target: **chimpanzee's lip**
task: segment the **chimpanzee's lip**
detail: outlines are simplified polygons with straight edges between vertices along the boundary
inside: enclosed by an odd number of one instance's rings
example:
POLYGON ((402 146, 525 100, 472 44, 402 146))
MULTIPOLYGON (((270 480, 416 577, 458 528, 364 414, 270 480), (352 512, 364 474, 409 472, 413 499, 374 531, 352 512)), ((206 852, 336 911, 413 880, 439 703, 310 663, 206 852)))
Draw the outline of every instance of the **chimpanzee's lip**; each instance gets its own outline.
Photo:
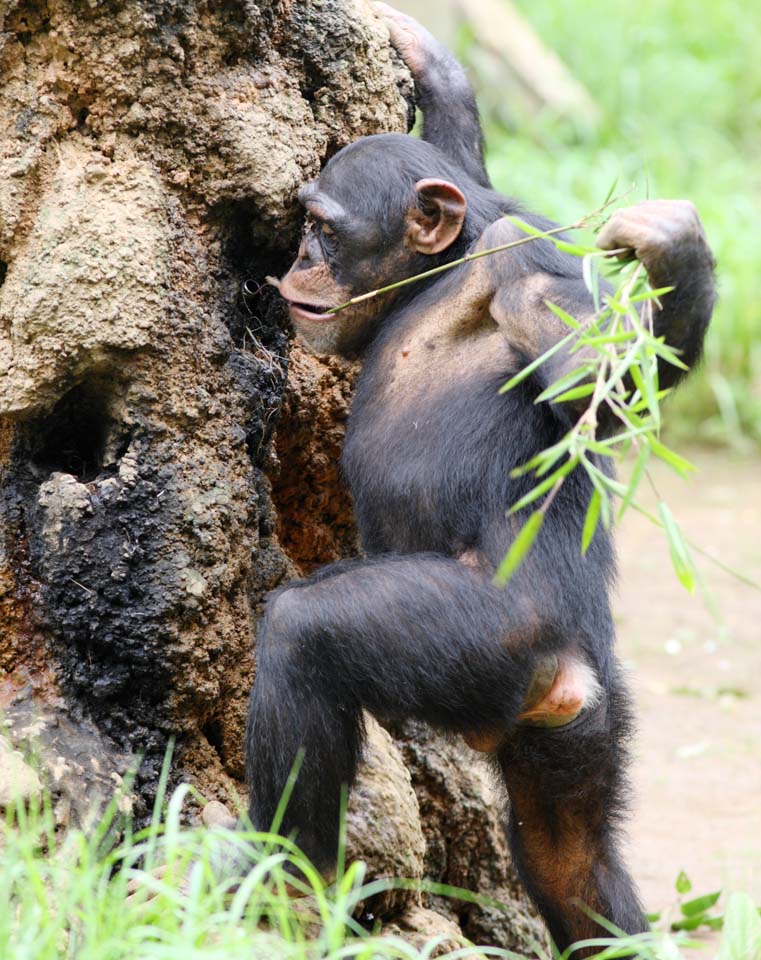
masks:
POLYGON ((306 304, 288 300, 289 311, 296 317, 314 321, 323 321, 335 319, 336 314, 329 312, 322 312, 325 308, 315 304, 306 304))

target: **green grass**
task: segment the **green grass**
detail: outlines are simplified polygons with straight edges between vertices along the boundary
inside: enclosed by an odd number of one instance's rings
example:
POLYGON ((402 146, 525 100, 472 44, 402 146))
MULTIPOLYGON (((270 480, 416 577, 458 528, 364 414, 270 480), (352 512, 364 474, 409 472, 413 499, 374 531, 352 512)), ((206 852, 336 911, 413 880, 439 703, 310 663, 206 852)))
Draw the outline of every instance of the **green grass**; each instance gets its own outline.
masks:
MULTIPOLYGON (((361 928, 353 917, 365 900, 389 887, 390 881, 364 882, 364 864, 351 864, 330 888, 294 845, 274 835, 199 829, 180 829, 180 811, 189 791, 183 787, 173 796, 164 820, 155 817, 150 829, 112 845, 108 842, 117 808, 115 804, 91 834, 71 829, 63 839, 55 839, 50 810, 26 812, 20 807, 0 829, 0 887, 4 896, 0 911, 0 956, 5 960, 123 960, 191 960, 196 957, 206 960, 276 960, 402 958, 421 960, 430 956, 438 942, 418 951, 398 937, 381 937, 361 928), (222 882, 214 878, 221 853, 247 865, 246 875, 222 882), (169 864, 168 873, 158 878, 156 864, 169 864), (294 887, 307 896, 296 901, 291 895, 294 887), (128 900, 130 881, 139 886, 128 900), (296 867, 294 873, 285 873, 286 862, 296 867)), ((491 951, 490 956, 511 956, 504 951, 491 951)), ((451 960, 462 954, 449 951, 451 960)))
MULTIPOLYGON (((561 4, 554 0, 517 0, 517 5, 592 94, 603 112, 599 129, 592 131, 548 115, 512 116, 514 126, 509 132, 500 121, 501 110, 495 89, 484 89, 480 98, 487 111, 488 165, 497 187, 564 223, 598 206, 616 179, 620 191, 636 185, 626 202, 649 196, 690 198, 697 205, 718 261, 720 301, 708 339, 705 364, 671 402, 668 420, 673 431, 710 441, 744 446, 761 440, 761 151, 761 6, 735 0, 719 3, 708 0, 642 0, 634 4, 596 0, 561 4)), ((471 47, 466 53, 478 72, 479 51, 471 47)))
MULTIPOLYGON (((446 944, 447 953, 439 953, 440 939, 417 949, 400 938, 362 929, 354 918, 368 898, 404 881, 365 882, 365 866, 359 862, 339 870, 336 882, 329 886, 292 843, 274 835, 202 829, 181 829, 181 812, 191 788, 184 786, 171 797, 163 817, 156 813, 148 830, 122 839, 117 800, 88 833, 75 828, 57 837, 49 802, 40 810, 16 807, 0 825, 0 956, 5 960, 256 960, 424 960, 435 955, 450 960, 498 957, 521 959, 502 949, 446 944), (219 855, 246 865, 237 879, 218 880, 219 855), (158 878, 154 867, 168 863, 168 873, 158 878), (294 886, 307 895, 301 900, 291 898, 294 886), (130 881, 139 884, 128 899, 130 881)), ((761 960, 761 919, 749 898, 740 894, 730 897, 718 960, 761 960)), ((596 942, 599 960, 629 955, 644 960, 680 960, 686 934, 654 933, 624 940, 602 939, 596 942)), ((696 917, 696 911, 687 902, 684 917, 696 917)), ((462 891, 447 891, 464 899, 478 899, 462 891)), ((545 960, 546 955, 539 949, 534 956, 545 960)), ((445 888, 435 887, 433 893, 447 893, 445 888)))

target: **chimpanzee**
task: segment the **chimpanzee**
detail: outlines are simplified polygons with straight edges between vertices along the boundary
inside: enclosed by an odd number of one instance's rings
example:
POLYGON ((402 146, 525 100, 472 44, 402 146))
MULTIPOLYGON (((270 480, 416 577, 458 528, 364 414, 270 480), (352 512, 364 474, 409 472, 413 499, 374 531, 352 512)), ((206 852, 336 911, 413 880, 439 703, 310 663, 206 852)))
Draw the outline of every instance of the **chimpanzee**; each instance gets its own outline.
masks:
MULTIPOLYGON (((363 359, 348 424, 341 465, 353 496, 365 558, 336 563, 270 594, 258 633, 258 670, 251 699, 246 746, 252 822, 268 829, 300 750, 304 759, 281 827, 327 872, 336 856, 341 787, 353 782, 363 740, 362 709, 385 721, 416 718, 464 737, 471 746, 490 755, 510 795, 509 838, 515 862, 559 949, 602 930, 580 903, 632 934, 646 928, 636 890, 622 861, 617 833, 625 801, 630 708, 616 657, 609 596, 615 565, 611 536, 601 527, 584 557, 579 549, 591 487, 580 468, 571 473, 552 504, 534 549, 504 590, 492 585, 493 575, 522 521, 506 511, 533 486, 530 477, 511 478, 511 470, 560 439, 583 410, 582 403, 534 404, 542 389, 579 363, 579 354, 557 353, 512 391, 500 395, 500 386, 568 332, 544 302, 557 303, 579 319, 595 312, 576 258, 541 240, 466 264, 337 313, 328 311, 351 297, 525 234, 503 217, 522 208, 493 190, 484 167, 480 122, 472 91, 460 64, 415 21, 379 3, 397 47, 413 73, 424 118, 423 139, 393 134, 366 137, 340 150, 299 194, 308 219, 296 261, 279 285, 298 335, 314 351, 363 359)), ((654 201, 615 212, 598 237, 601 248, 633 250, 656 287, 673 286, 655 316, 656 327, 690 367, 698 360, 714 300, 713 258, 694 207, 685 201, 654 201)), ((660 385, 674 384, 681 371, 663 364, 660 385)), ((551 222, 521 211, 524 220, 544 230, 551 222)))

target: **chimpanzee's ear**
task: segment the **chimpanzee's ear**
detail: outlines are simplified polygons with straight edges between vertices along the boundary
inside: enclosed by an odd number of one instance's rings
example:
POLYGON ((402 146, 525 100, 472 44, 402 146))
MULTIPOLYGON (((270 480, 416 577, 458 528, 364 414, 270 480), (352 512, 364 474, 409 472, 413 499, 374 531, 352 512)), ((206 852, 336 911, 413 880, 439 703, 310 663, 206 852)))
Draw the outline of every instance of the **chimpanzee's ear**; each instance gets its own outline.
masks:
POLYGON ((409 210, 407 216, 406 242, 420 253, 435 254, 447 249, 458 237, 463 225, 467 205, 463 193, 453 184, 447 181, 427 177, 415 183, 419 204, 409 210))

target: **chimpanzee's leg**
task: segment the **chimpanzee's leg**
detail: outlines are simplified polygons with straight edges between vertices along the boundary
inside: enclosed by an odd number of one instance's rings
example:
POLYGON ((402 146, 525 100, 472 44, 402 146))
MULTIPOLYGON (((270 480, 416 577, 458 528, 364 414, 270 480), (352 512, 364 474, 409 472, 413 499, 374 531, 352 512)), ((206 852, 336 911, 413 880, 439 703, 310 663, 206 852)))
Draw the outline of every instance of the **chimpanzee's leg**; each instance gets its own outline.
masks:
POLYGON ((330 567, 308 580, 271 595, 259 629, 257 675, 251 699, 246 745, 248 779, 251 786, 251 819, 257 828, 268 829, 300 749, 304 758, 281 829, 284 834, 296 829, 298 844, 322 868, 329 868, 336 856, 341 785, 353 782, 362 736, 362 707, 381 717, 418 717, 443 728, 461 732, 509 727, 516 719, 543 643, 536 639, 537 618, 532 616, 531 631, 516 621, 515 611, 507 613, 506 593, 493 588, 488 578, 453 559, 429 554, 351 562, 330 567))
MULTIPOLYGON (((630 934, 648 930, 635 888, 620 858, 617 830, 625 804, 627 744, 631 724, 627 697, 619 678, 614 680, 595 708, 568 726, 554 728, 518 727, 500 748, 498 759, 507 786, 511 807, 509 833, 514 860, 524 881, 545 920, 557 947, 562 950, 583 938, 610 935, 576 904, 584 905, 630 934)), ((590 952, 582 951, 573 956, 588 956, 590 952)))

